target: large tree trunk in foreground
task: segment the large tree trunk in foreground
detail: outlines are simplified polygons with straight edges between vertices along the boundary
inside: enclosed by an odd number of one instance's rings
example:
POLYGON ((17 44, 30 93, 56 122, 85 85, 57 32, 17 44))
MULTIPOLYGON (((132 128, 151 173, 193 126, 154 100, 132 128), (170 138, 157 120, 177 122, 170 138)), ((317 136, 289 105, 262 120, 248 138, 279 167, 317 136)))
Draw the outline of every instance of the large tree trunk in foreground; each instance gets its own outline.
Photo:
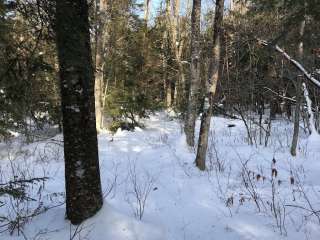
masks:
POLYGON ((199 88, 201 84, 200 79, 200 28, 201 6, 201 0, 193 0, 193 4, 191 20, 191 80, 189 85, 188 100, 188 106, 186 118, 185 123, 185 131, 187 143, 190 146, 194 147, 194 140, 195 124, 197 116, 197 106, 199 95, 199 88))
POLYGON ((206 158, 206 154, 208 145, 208 140, 210 127, 210 123, 214 102, 214 98, 219 77, 221 64, 221 39, 223 19, 224 7, 224 0, 216 0, 215 15, 214 27, 213 32, 213 49, 212 56, 214 56, 210 59, 209 74, 209 78, 206 101, 204 105, 204 113, 202 114, 201 121, 200 131, 198 143, 197 153, 195 162, 197 167, 201 170, 205 170, 206 166, 205 162, 206 158))
POLYGON ((101 207, 103 202, 100 179, 95 111, 94 90, 94 74, 91 53, 88 14, 88 6, 86 0, 78 0, 76 1, 56 1, 56 32, 58 55, 60 70, 61 94, 63 121, 65 165, 66 203, 66 210, 67 218, 74 224, 79 224, 84 220, 94 215, 101 207))

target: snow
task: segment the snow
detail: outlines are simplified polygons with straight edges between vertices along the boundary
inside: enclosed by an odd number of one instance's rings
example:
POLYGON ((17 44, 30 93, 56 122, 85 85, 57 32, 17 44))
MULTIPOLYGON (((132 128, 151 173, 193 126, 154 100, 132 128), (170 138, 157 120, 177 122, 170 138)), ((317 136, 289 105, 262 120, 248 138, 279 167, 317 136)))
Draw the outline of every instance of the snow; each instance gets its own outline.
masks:
POLYGON ((85 171, 81 166, 81 165, 80 163, 78 167, 77 165, 76 174, 76 175, 78 178, 82 178, 85 172, 85 171))
POLYGON ((311 134, 318 134, 315 127, 314 115, 312 109, 312 102, 309 96, 309 93, 307 87, 305 83, 301 84, 303 85, 304 96, 306 100, 308 113, 309 115, 309 122, 311 134))
POLYGON ((69 109, 75 112, 79 113, 80 111, 80 110, 79 106, 73 105, 75 106, 66 106, 66 109, 69 109))
MULTIPOLYGON (((107 239, 124 240, 130 239, 153 240, 160 240, 164 239, 160 230, 151 225, 139 221, 120 213, 114 209, 107 203, 105 203, 103 208, 96 214, 96 216, 88 220, 77 228, 74 226, 70 226, 68 222, 64 218, 64 209, 62 208, 49 212, 45 216, 35 220, 32 224, 42 226, 41 232, 50 232, 45 234, 46 239, 69 239, 70 233, 72 236, 75 232, 79 233, 75 239, 86 239, 103 240, 107 239)), ((24 239, 18 237, 16 239, 24 239)), ((41 229, 35 229, 35 231, 39 230, 41 229)), ((12 239, 15 239, 13 236, 12 239)))
POLYGON ((302 71, 305 76, 316 85, 319 87, 320 87, 320 81, 312 76, 312 74, 307 72, 307 71, 299 62, 292 58, 282 49, 277 45, 275 47, 278 52, 282 53, 285 57, 287 59, 291 62, 301 71, 302 71))
MULTIPOLYGON (((277 45, 274 46, 274 47, 276 51, 277 51, 282 54, 285 58, 298 68, 304 75, 305 76, 318 87, 320 87, 320 81, 314 77, 313 77, 311 73, 310 73, 296 60, 290 57, 286 51, 277 45)), ((257 40, 261 43, 261 44, 265 46, 269 46, 269 44, 267 41, 260 39, 257 40)))
POLYGON ((209 99, 208 97, 205 97, 204 104, 204 108, 203 106, 205 112, 206 111, 208 110, 210 106, 209 99))
MULTIPOLYGON (((65 218, 65 205, 58 206, 32 219, 23 230, 28 239, 68 240, 76 232, 76 239, 111 240, 198 240, 224 239, 225 240, 320 239, 320 224, 315 216, 299 208, 288 206, 296 205, 309 209, 308 203, 299 189, 303 188, 314 209, 320 210, 320 181, 319 177, 320 167, 319 155, 320 151, 320 139, 318 134, 309 136, 303 134, 299 137, 298 157, 292 157, 289 153, 293 129, 292 124, 284 120, 276 120, 272 122, 272 129, 268 147, 257 145, 249 146, 245 127, 242 121, 216 117, 212 119, 209 150, 207 162, 208 170, 202 173, 194 166, 195 152, 187 146, 181 125, 173 113, 160 112, 145 120, 146 129, 138 129, 134 132, 118 130, 113 136, 106 131, 99 135, 99 151, 101 175, 105 202, 103 208, 94 216, 78 227, 72 226, 65 218), (260 213, 242 181, 241 170, 244 165, 250 170, 250 174, 260 174, 266 179, 252 180, 258 195, 264 201, 259 203, 262 209, 260 213), (285 230, 280 231, 270 209, 272 198, 272 182, 275 183, 275 206, 286 206, 285 230), (142 220, 138 220, 139 204, 135 187, 141 199, 146 199, 142 220), (271 177, 271 168, 276 168, 278 172, 277 178, 271 177), (295 185, 290 184, 290 176, 295 177, 295 185), (236 126, 230 128, 230 123, 236 126), (218 170, 218 164, 223 171, 218 170)), ((28 172, 39 177, 48 175, 43 194, 43 201, 49 205, 54 205, 62 201, 64 188, 64 168, 62 147, 49 140, 21 146, 21 142, 18 138, 9 146, 0 143, 0 169, 8 174, 2 177, 2 181, 8 177, 12 164, 22 169, 28 168, 28 172), (20 152, 24 152, 24 156, 16 157, 20 152), (54 196, 50 201, 44 196, 54 196)), ((7 233, 0 233, 0 239, 25 239, 16 232, 11 236, 7 233)), ((36 194, 37 188, 30 190, 30 194, 36 194)), ((0 208, 0 215, 6 212, 5 208, 0 208)), ((61 140, 63 136, 57 135, 54 140, 61 140)), ((199 120, 196 125, 198 131, 200 124, 199 120)))

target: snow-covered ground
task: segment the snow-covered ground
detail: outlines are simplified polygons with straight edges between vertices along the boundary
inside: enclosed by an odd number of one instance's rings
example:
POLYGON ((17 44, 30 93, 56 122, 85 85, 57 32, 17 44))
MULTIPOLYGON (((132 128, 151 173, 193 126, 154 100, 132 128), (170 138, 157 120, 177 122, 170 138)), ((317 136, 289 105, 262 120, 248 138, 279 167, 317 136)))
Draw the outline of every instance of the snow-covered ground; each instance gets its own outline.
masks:
MULTIPOLYGON (((146 129, 138 129, 134 132, 119 131, 115 134, 104 133, 99 135, 99 150, 102 182, 105 195, 105 203, 103 209, 95 216, 76 228, 65 220, 63 200, 64 182, 64 174, 63 151, 60 145, 61 135, 49 140, 21 147, 18 139, 9 145, 4 144, 0 145, 0 169, 3 175, 0 182, 7 182, 13 170, 17 176, 24 175, 35 177, 50 177, 46 182, 27 189, 32 197, 41 192, 41 200, 44 206, 61 205, 32 218, 18 235, 17 230, 10 236, 8 232, 0 233, 0 239, 45 239, 60 240, 79 239, 102 240, 134 240, 168 240, 257 239, 261 240, 278 239, 320 239, 320 158, 320 141, 317 134, 309 138, 303 134, 300 138, 297 158, 289 155, 292 133, 292 124, 283 120, 274 121, 268 147, 259 145, 249 146, 245 127, 241 121, 217 117, 212 118, 212 134, 210 134, 210 146, 207 164, 208 170, 201 173, 194 165, 195 152, 186 146, 184 134, 178 121, 164 113, 157 113, 146 120, 146 129), (138 199, 143 207, 139 209, 138 199)), ((34 209, 39 201, 21 206, 0 195, 0 200, 5 204, 0 210, 0 214, 14 216, 14 209, 34 209)), ((252 135, 259 144, 259 131, 252 135)))

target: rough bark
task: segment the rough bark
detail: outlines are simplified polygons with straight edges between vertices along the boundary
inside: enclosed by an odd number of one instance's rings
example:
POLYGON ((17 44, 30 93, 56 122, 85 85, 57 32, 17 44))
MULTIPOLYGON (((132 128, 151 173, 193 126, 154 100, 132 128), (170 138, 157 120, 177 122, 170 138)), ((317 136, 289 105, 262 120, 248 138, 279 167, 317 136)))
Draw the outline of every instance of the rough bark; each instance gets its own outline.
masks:
POLYGON ((94 215, 101 207, 103 202, 100 179, 96 125, 94 93, 94 73, 91 52, 87 0, 82 0, 72 1, 56 1, 56 37, 60 72, 61 94, 63 121, 64 149, 65 161, 66 206, 66 214, 68 219, 74 224, 79 224, 86 219, 94 215))
POLYGON ((201 0, 193 0, 193 4, 191 18, 191 64, 190 68, 191 72, 190 89, 188 93, 188 105, 186 118, 185 123, 185 131, 187 143, 190 146, 194 147, 194 138, 195 124, 197 116, 197 101, 199 97, 199 86, 201 85, 200 78, 200 28, 201 6, 201 0))
POLYGON ((224 7, 224 0, 216 0, 215 15, 213 30, 212 58, 210 58, 209 72, 207 92, 207 97, 205 98, 204 111, 201 117, 201 123, 198 144, 197 153, 195 162, 197 167, 201 170, 205 170, 206 166, 206 154, 208 145, 208 141, 210 126, 210 122, 214 105, 214 98, 218 81, 220 76, 221 59, 221 39, 223 19, 224 7))
MULTIPOLYGON (((296 89, 296 105, 295 109, 294 126, 294 130, 291 147, 291 151, 290 151, 292 156, 296 156, 296 150, 298 142, 299 130, 300 115, 300 111, 302 99, 301 95, 302 93, 302 76, 298 76, 297 78, 296 89)), ((301 61, 303 57, 303 43, 302 38, 304 34, 305 28, 305 24, 306 24, 305 20, 303 20, 300 25, 299 33, 300 39, 300 41, 298 45, 298 57, 299 61, 301 61)))
POLYGON ((299 130, 300 115, 301 103, 302 98, 301 97, 301 90, 302 84, 301 77, 299 77, 297 78, 296 89, 296 102, 294 118, 294 130, 292 140, 291 149, 290 151, 292 156, 296 156, 296 150, 298 142, 299 130))

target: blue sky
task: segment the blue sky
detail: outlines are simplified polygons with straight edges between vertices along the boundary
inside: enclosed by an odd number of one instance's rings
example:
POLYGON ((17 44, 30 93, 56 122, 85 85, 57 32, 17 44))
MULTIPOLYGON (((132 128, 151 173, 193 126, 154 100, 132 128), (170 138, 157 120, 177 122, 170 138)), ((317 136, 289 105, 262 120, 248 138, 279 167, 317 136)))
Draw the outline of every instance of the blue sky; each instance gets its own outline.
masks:
MULTIPOLYGON (((156 13, 160 6, 161 2, 165 2, 165 0, 151 0, 151 18, 155 16, 156 13)), ((213 6, 215 2, 214 0, 202 0, 202 12, 204 13, 208 11, 208 9, 212 9, 213 6)), ((192 4, 192 0, 180 0, 181 10, 182 11, 184 11, 186 9, 187 5, 187 3, 192 4)), ((228 8, 230 4, 230 0, 225 0, 225 7, 228 8)), ((144 3, 144 0, 138 0, 138 2, 143 3, 144 3)))

